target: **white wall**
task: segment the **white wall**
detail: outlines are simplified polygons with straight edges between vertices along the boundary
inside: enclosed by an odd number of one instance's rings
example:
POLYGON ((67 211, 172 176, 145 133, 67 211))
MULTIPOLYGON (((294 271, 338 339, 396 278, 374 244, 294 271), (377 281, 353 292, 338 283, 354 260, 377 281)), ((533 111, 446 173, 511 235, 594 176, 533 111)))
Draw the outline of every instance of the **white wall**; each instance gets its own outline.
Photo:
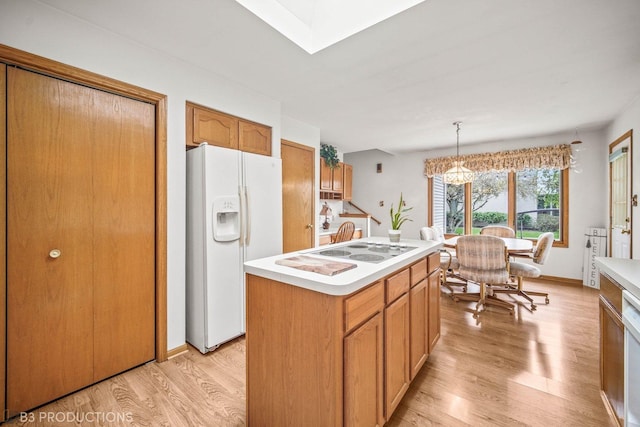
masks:
MULTIPOLYGON (((640 96, 621 113, 607 129, 606 136, 606 142, 603 154, 604 156, 608 155, 608 144, 614 141, 629 130, 634 129, 632 152, 632 194, 640 194, 640 188, 640 152, 640 96)), ((632 226, 633 230, 632 239, 632 257, 635 259, 640 259, 640 207, 632 207, 632 226)))
POLYGON ((188 100, 271 126, 273 130, 273 155, 279 158, 281 131, 280 103, 243 87, 223 79, 216 75, 99 29, 87 23, 32 0, 2 0, 2 9, 0 15, 0 43, 48 58, 168 95, 167 188, 168 211, 167 238, 167 258, 168 348, 173 349, 185 343, 185 101, 188 100))
MULTIPOLYGON (((393 155, 376 150, 345 154, 345 161, 353 165, 354 182, 353 201, 383 222, 380 227, 372 223, 372 235, 385 236, 389 225, 389 208, 392 201, 396 207, 400 192, 402 191, 408 206, 413 206, 411 213, 413 221, 402 226, 402 238, 418 238, 419 228, 427 224, 427 197, 426 190, 427 178, 423 175, 424 159, 455 154, 454 147, 450 149, 397 155, 393 155), (382 174, 376 173, 376 163, 382 163, 382 174), (378 207, 378 201, 384 201, 384 207, 378 207)), ((604 130, 580 131, 579 136, 583 142, 581 162, 584 171, 580 175, 570 171, 569 186, 569 248, 553 248, 551 256, 542 268, 544 275, 576 279, 582 280, 582 271, 585 228, 590 226, 605 227, 607 208, 607 168, 606 153, 602 154, 606 138, 604 130)), ((499 141, 463 147, 462 152, 466 154, 497 151, 567 143, 574 139, 574 131, 562 134, 506 141, 499 141)))

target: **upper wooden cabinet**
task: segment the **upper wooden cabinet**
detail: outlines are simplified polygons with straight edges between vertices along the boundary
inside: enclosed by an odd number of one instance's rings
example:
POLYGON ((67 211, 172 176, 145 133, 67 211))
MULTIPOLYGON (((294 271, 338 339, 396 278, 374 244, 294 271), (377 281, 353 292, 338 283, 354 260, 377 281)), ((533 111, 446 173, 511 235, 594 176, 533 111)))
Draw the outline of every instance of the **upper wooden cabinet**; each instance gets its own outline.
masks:
POLYGON ((325 162, 321 157, 320 162, 320 199, 347 200, 351 200, 352 196, 352 165, 349 165, 342 162, 339 163, 338 167, 331 169, 325 162))
POLYGON ((239 122, 239 149, 242 151, 266 155, 271 156, 271 128, 266 126, 240 119, 239 122))
POLYGON ((352 184, 353 166, 348 164, 343 164, 343 195, 342 199, 348 201, 352 200, 352 184))
POLYGON ((270 156, 271 152, 271 128, 267 126, 246 120, 198 105, 187 102, 186 107, 186 142, 187 148, 197 146, 203 142, 217 146, 270 156))

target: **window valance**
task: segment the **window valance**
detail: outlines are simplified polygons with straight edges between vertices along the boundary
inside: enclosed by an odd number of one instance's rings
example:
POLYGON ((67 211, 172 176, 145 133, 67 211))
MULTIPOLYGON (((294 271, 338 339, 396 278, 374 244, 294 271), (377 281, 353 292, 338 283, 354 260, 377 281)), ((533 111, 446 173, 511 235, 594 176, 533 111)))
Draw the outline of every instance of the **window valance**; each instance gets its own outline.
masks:
MULTIPOLYGON (((459 160, 464 161, 464 166, 475 172, 502 171, 518 171, 528 169, 565 169, 570 166, 571 154, 571 147, 568 143, 560 145, 550 146, 477 154, 459 156, 459 160)), ((452 161, 457 160, 457 156, 425 159, 424 175, 430 178, 437 175, 441 175, 452 166, 452 161)))

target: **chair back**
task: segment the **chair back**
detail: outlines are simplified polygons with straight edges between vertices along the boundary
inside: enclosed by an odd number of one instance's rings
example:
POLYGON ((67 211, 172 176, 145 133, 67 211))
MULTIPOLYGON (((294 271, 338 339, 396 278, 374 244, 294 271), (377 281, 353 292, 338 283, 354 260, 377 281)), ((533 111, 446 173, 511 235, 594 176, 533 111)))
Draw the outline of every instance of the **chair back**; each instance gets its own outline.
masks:
POLYGON ((348 221, 341 224, 337 232, 333 243, 337 243, 351 240, 353 236, 355 229, 355 225, 352 221, 348 221))
POLYGON ((544 264, 547 259, 555 237, 552 232, 548 232, 541 234, 538 238, 537 244, 533 254, 533 261, 538 264, 544 264))
POLYGON ((444 232, 443 231, 440 227, 436 226, 432 226, 428 228, 430 228, 434 237, 431 239, 439 242, 444 242, 445 238, 444 232))
POLYGON ((506 226, 496 225, 489 225, 491 226, 486 226, 481 229, 480 232, 481 235, 485 235, 498 237, 511 238, 515 238, 516 236, 515 231, 511 228, 506 226))
POLYGON ((435 240, 434 237, 433 233, 432 228, 424 226, 426 227, 421 227, 419 231, 419 236, 421 240, 435 240))
POLYGON ((457 241, 456 252, 459 264, 458 272, 460 276, 468 280, 480 283, 504 284, 509 280, 508 261, 508 255, 504 241, 497 237, 482 235, 470 235, 468 236, 461 236, 457 241))

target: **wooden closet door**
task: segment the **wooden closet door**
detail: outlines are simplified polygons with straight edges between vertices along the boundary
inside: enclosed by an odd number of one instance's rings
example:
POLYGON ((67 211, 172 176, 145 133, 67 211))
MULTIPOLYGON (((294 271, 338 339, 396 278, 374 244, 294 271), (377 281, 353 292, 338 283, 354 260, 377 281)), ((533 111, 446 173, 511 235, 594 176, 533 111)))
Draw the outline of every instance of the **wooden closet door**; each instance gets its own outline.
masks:
POLYGON ((41 404, 91 383, 93 379, 93 317, 92 224, 86 212, 92 198, 90 177, 92 173, 91 141, 92 133, 83 106, 93 101, 90 92, 85 88, 13 68, 8 68, 7 149, 7 407, 11 415, 41 404), (54 250, 60 251, 60 256, 55 258, 54 250))
POLYGON ((95 116, 92 121, 94 131, 91 144, 93 148, 93 196, 92 211, 93 233, 94 334, 94 381, 98 381, 153 359, 155 355, 155 116, 154 105, 98 91, 96 95, 95 116))
POLYGON ((154 357, 153 310, 153 275, 154 227, 154 208, 148 209, 148 198, 153 199, 153 151, 153 131, 136 124, 152 106, 97 90, 10 67, 8 71, 7 140, 7 407, 11 414, 32 408, 90 384, 99 379, 144 362, 154 357), (146 149, 130 151, 136 140, 146 147, 151 133, 151 154, 146 149), (132 104, 141 104, 138 111, 132 104))

